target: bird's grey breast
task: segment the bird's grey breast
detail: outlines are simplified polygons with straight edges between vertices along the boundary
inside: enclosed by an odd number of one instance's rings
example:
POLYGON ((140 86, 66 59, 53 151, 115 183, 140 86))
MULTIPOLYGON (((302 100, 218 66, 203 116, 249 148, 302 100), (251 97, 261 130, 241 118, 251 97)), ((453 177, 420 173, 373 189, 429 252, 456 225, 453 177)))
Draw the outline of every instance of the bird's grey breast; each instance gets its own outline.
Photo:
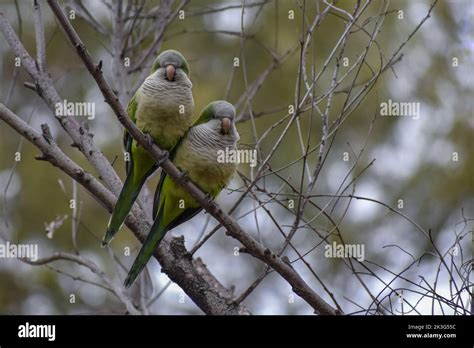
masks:
POLYGON ((169 81, 164 77, 159 68, 159 70, 148 77, 143 84, 143 91, 144 95, 154 98, 164 99, 165 98, 176 100, 180 99, 187 102, 192 96, 191 92, 192 88, 192 83, 184 72, 181 71, 176 74, 174 81, 169 81))
POLYGON ((141 95, 140 102, 145 112, 151 112, 160 118, 175 117, 181 115, 186 117, 193 112, 194 105, 192 93, 192 84, 184 72, 177 73, 174 81, 167 81, 158 70, 146 79, 141 88, 141 95), (179 108, 185 108, 182 110, 179 108))
POLYGON ((228 147, 228 150, 235 150, 237 147, 238 135, 236 131, 224 136, 220 131, 220 127, 208 123, 200 125, 191 128, 188 133, 188 138, 194 149, 196 149, 198 156, 205 160, 216 162, 219 150, 224 150, 228 147))

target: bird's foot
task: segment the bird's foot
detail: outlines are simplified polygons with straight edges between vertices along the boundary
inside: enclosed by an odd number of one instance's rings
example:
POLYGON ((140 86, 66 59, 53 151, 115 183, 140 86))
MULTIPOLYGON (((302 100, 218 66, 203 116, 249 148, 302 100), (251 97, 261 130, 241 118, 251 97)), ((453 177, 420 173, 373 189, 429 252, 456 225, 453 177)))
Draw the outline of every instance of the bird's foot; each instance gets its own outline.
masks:
POLYGON ((148 133, 144 133, 145 139, 149 147, 152 147, 155 143, 152 136, 148 133))
MULTIPOLYGON (((154 141, 152 137, 149 133, 145 132, 143 132, 144 137, 147 144, 147 145, 151 147, 154 143, 154 141)), ((143 146, 137 140, 137 148, 141 146, 143 146)))
POLYGON ((165 161, 169 159, 169 152, 165 150, 162 150, 162 154, 159 159, 156 163, 157 166, 161 166, 165 161))
POLYGON ((213 202, 213 197, 208 193, 206 193, 205 196, 205 201, 209 204, 213 202))
POLYGON ((191 180, 190 179, 188 175, 187 171, 183 170, 181 173, 181 179, 183 182, 187 182, 191 180))

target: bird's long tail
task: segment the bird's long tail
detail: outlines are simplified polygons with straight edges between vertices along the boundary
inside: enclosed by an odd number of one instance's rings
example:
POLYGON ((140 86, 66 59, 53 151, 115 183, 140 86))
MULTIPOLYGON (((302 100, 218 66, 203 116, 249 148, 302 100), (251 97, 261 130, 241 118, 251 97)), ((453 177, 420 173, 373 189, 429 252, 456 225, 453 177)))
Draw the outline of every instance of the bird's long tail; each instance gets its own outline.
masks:
POLYGON ((102 246, 106 245, 110 242, 121 227, 125 220, 131 208, 139 195, 141 189, 149 176, 152 174, 153 170, 149 170, 145 175, 141 173, 134 175, 134 169, 132 167, 128 174, 123 187, 121 191, 113 212, 108 223, 107 230, 102 242, 102 246))
POLYGON ((127 288, 131 286, 148 262, 149 260, 168 230, 164 225, 162 217, 162 213, 163 209, 161 209, 148 235, 146 240, 142 246, 137 257, 134 262, 130 270, 124 283, 124 286, 127 288))

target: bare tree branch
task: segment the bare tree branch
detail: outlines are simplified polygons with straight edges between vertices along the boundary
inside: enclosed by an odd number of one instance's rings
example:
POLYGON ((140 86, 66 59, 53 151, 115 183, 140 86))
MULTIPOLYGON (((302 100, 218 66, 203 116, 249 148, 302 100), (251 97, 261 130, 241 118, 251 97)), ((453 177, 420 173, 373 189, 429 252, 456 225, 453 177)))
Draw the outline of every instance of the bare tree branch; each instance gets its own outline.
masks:
MULTIPOLYGON (((333 308, 311 289, 296 271, 273 253, 270 249, 262 247, 258 242, 245 232, 235 220, 227 214, 212 200, 174 166, 170 160, 165 160, 161 165, 168 175, 185 188, 188 193, 200 203, 203 208, 226 227, 228 234, 242 243, 251 255, 270 265, 274 269, 292 285, 293 291, 307 301, 314 309, 317 314, 338 314, 338 311, 333 308)), ((90 73, 94 78, 106 101, 112 108, 118 119, 131 135, 140 145, 144 146, 157 161, 163 160, 164 156, 163 151, 155 145, 149 143, 144 135, 140 132, 129 118, 126 112, 104 78, 99 66, 94 64, 85 46, 63 12, 56 0, 47 0, 50 6, 74 47, 90 73)))
MULTIPOLYGON (((218 282, 199 259, 193 259, 184 247, 184 241, 179 238, 172 238, 169 234, 162 242, 160 247, 154 255, 160 263, 164 272, 185 291, 192 300, 207 314, 244 314, 249 313, 245 307, 232 304, 231 293, 218 282)), ((56 166, 87 189, 90 194, 110 212, 112 211, 116 201, 116 197, 89 173, 80 167, 66 155, 53 140, 46 137, 35 130, 2 104, 0 104, 0 118, 16 131, 41 150, 43 154, 37 159, 45 160, 56 166)), ((135 234, 140 241, 144 242, 151 227, 151 223, 143 211, 135 204, 125 223, 135 234)))

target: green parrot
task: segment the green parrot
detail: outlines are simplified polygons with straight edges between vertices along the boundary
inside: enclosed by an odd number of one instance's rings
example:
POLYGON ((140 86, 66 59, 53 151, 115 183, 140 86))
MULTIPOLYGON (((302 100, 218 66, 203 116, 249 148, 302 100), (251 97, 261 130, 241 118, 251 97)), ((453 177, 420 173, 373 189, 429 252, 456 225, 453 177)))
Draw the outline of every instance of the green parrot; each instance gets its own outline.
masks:
MULTIPOLYGON (((214 199, 228 183, 236 171, 237 164, 222 161, 222 153, 226 150, 237 150, 237 144, 239 137, 234 121, 235 115, 235 108, 229 103, 225 101, 214 101, 205 107, 197 121, 188 131, 171 154, 172 161, 182 171, 204 192, 214 199)), ((125 287, 129 287, 135 280, 147 263, 162 239, 168 231, 192 218, 203 209, 200 204, 186 192, 184 188, 169 177, 166 173, 162 172, 155 194, 153 212, 155 219, 150 231, 124 283, 125 287), (181 207, 184 201, 184 208, 181 207)))
MULTIPOLYGON (((168 50, 161 53, 153 63, 150 74, 139 88, 128 104, 127 113, 131 119, 141 131, 147 135, 148 139, 166 151, 170 152, 193 123, 194 105, 192 93, 192 84, 189 78, 189 65, 182 54, 173 50, 168 50)), ((142 187, 148 178, 159 166, 149 153, 132 138, 129 133, 125 130, 123 140, 124 148, 130 155, 130 160, 126 162, 127 177, 109 221, 106 233, 102 242, 102 246, 107 245, 121 227, 126 218, 142 187)))

